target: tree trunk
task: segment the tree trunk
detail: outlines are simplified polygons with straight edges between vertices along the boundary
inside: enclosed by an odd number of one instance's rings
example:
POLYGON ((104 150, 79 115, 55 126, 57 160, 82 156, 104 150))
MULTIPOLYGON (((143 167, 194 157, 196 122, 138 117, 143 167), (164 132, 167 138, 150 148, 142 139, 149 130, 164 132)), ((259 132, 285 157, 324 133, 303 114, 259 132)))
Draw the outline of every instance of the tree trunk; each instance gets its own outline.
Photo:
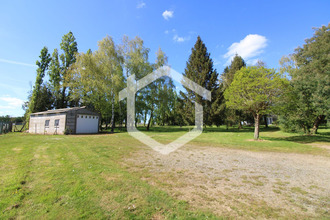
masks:
POLYGON ((259 139, 259 128, 260 124, 259 126, 260 120, 260 114, 258 113, 256 113, 255 117, 254 115, 255 123, 255 128, 254 135, 254 139, 257 140, 259 139))
POLYGON ((149 131, 150 126, 153 115, 153 111, 151 111, 150 117, 147 125, 147 129, 145 130, 149 131))
POLYGON ((324 119, 325 117, 325 115, 319 115, 314 122, 313 127, 311 133, 313 134, 317 134, 317 131, 320 124, 324 119))
POLYGON ((115 114, 114 109, 114 102, 115 100, 113 95, 112 102, 112 108, 111 123, 111 131, 113 134, 115 126, 114 115, 115 114))
POLYGON ((239 122, 238 126, 238 130, 242 129, 242 125, 240 120, 239 122))
POLYGON ((263 117, 264 119, 265 127, 268 128, 267 117, 265 114, 263 117))
POLYGON ((105 125, 105 130, 109 129, 108 128, 108 119, 106 117, 105 121, 106 127, 105 125))
POLYGON ((62 95, 61 99, 60 108, 66 108, 66 103, 65 105, 66 101, 66 95, 65 97, 66 87, 64 86, 62 91, 62 95))
POLYGON ((143 111, 145 112, 144 117, 144 126, 145 128, 147 117, 147 111, 143 111))

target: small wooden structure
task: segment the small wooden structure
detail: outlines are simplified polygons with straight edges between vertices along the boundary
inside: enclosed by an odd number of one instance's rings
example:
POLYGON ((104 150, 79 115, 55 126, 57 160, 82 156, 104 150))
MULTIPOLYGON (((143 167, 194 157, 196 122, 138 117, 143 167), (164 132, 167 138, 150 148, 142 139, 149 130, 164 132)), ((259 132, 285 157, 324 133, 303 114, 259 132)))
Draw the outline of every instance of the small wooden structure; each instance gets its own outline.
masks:
POLYGON ((76 107, 72 108, 67 108, 52 110, 50 110, 43 112, 32 113, 30 116, 29 129, 29 133, 42 134, 73 134, 94 133, 98 133, 99 129, 100 118, 100 114, 90 110, 85 107, 76 107))

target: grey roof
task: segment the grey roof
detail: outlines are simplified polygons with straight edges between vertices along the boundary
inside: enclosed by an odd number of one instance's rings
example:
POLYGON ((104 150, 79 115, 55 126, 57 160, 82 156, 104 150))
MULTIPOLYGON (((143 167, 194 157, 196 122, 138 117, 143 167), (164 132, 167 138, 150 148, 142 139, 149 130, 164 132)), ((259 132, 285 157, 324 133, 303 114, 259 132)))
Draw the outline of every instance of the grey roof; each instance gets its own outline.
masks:
POLYGON ((41 112, 31 113, 31 115, 47 114, 56 113, 62 113, 71 111, 76 110, 82 109, 86 109, 86 106, 83 106, 81 107, 66 108, 58 109, 50 110, 41 112))

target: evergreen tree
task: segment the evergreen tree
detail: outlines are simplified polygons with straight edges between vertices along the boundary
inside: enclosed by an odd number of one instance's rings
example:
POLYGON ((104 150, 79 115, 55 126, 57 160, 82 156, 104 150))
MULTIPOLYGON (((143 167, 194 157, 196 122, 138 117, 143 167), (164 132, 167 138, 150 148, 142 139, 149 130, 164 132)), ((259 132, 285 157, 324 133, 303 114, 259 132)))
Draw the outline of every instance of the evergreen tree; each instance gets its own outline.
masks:
MULTIPOLYGON (((237 54, 236 54, 233 59, 230 65, 230 66, 225 67, 223 74, 221 76, 221 84, 222 92, 229 88, 234 78, 236 72, 240 70, 242 68, 246 66, 246 64, 242 57, 237 54)), ((226 107, 225 102, 222 102, 221 110, 222 110, 225 121, 228 130, 229 123, 230 124, 238 123, 238 127, 241 128, 241 121, 243 118, 243 113, 241 110, 229 109, 226 107)))
MULTIPOLYGON (((218 79, 218 75, 217 71, 213 67, 213 62, 209 54, 205 45, 199 35, 195 44, 193 48, 192 47, 192 52, 186 65, 185 71, 183 75, 211 92, 211 94, 215 94, 219 87, 218 79)), ((185 87, 186 92, 180 92, 180 93, 184 100, 184 104, 187 115, 186 120, 190 122, 190 123, 194 121, 194 105, 190 102, 197 102, 203 106, 203 123, 206 125, 212 125, 215 115, 213 111, 212 104, 217 100, 208 101, 194 92, 185 87)))
POLYGON ((221 77, 221 81, 222 81, 224 88, 222 89, 225 89, 230 85, 234 78, 235 72, 241 69, 241 68, 246 66, 246 64, 243 58, 237 54, 236 54, 231 62, 230 66, 225 68, 223 73, 221 77))

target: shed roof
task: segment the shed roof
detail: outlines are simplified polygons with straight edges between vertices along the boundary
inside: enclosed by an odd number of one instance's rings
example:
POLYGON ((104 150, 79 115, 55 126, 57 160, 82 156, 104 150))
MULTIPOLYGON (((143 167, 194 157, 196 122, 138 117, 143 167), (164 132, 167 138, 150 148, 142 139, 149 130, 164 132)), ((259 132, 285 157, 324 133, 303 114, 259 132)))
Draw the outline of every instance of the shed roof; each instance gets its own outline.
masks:
POLYGON ((83 107, 77 107, 67 108, 57 109, 51 110, 40 112, 32 113, 31 115, 49 114, 63 113, 67 112, 72 111, 83 109, 86 109, 87 110, 86 106, 81 106, 83 107))

